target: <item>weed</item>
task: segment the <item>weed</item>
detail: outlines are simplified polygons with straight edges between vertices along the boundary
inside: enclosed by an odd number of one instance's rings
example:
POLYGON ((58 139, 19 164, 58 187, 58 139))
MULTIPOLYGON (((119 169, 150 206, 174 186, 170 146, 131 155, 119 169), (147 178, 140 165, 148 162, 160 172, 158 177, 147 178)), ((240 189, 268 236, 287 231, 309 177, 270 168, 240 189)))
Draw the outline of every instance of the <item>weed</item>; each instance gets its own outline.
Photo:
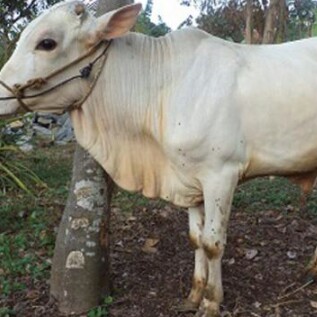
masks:
POLYGON ((9 317, 14 315, 14 312, 12 310, 7 307, 4 307, 0 308, 0 317, 9 317))
MULTIPOLYGON (((9 188, 13 188, 18 187, 30 195, 35 192, 31 189, 38 186, 42 187, 46 185, 32 170, 18 160, 12 160, 12 155, 19 153, 20 157, 22 154, 17 147, 13 145, 15 143, 10 143, 10 141, 6 140, 4 136, 1 132, 4 127, 9 121, 2 120, 4 121, 0 121, 0 188, 4 194, 9 188)), ((18 120, 15 117, 14 120, 18 120)))
POLYGON ((108 316, 108 308, 113 302, 113 298, 109 296, 107 297, 106 297, 101 305, 90 310, 87 316, 88 317, 103 317, 108 316))

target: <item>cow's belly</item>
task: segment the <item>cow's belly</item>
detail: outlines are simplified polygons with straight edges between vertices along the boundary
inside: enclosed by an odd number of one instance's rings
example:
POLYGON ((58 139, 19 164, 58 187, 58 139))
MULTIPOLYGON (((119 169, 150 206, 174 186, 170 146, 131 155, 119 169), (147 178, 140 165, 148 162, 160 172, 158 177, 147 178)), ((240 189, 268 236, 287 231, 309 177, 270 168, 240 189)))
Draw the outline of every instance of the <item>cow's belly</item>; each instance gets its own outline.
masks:
MULTIPOLYGON (((174 204, 183 207, 190 207, 199 205, 203 201, 203 197, 200 183, 193 177, 190 174, 182 173, 169 163, 161 171, 152 181, 148 181, 149 177, 151 179, 153 174, 152 172, 148 173, 144 170, 144 178, 146 179, 143 183, 140 189, 143 195, 149 198, 161 198, 174 204)), ((122 188, 128 189, 125 185, 129 185, 124 178, 122 179, 122 188)), ((118 185, 121 181, 121 180, 118 180, 118 185)))
POLYGON ((158 163, 151 166, 145 164, 142 169, 139 168, 137 160, 127 168, 126 159, 121 166, 117 166, 115 170, 107 170, 117 185, 126 190, 134 192, 141 192, 145 197, 152 198, 161 198, 174 204, 183 207, 197 206, 203 201, 203 197, 199 182, 188 175, 184 175, 177 171, 169 164, 160 167, 158 163))
POLYGON ((302 129, 297 129, 301 131, 295 131, 295 126, 290 130, 294 133, 286 133, 281 137, 277 137, 278 134, 273 132, 271 138, 260 137, 249 141, 248 154, 248 163, 244 174, 246 178, 267 175, 279 175, 284 176, 295 175, 315 171, 317 170, 317 131, 314 124, 307 124, 306 127, 302 126, 302 129))
POLYGON ((288 176, 300 174, 315 171, 317 170, 317 148, 314 148, 310 151, 303 151, 302 153, 300 148, 297 153, 293 153, 291 150, 283 152, 283 147, 275 151, 268 152, 261 150, 257 151, 253 151, 250 156, 246 170, 244 174, 245 178, 251 178, 259 176, 268 175, 273 175, 288 176))
POLYGON ((118 186, 126 190, 134 192, 140 192, 145 196, 149 198, 161 198, 176 205, 184 207, 196 206, 203 201, 202 189, 200 183, 195 176, 194 172, 184 170, 170 161, 163 152, 159 144, 152 138, 143 135, 142 139, 138 138, 133 140, 123 138, 111 144, 110 143, 111 138, 107 139, 107 143, 97 143, 94 147, 90 149, 90 152, 103 167, 118 186))

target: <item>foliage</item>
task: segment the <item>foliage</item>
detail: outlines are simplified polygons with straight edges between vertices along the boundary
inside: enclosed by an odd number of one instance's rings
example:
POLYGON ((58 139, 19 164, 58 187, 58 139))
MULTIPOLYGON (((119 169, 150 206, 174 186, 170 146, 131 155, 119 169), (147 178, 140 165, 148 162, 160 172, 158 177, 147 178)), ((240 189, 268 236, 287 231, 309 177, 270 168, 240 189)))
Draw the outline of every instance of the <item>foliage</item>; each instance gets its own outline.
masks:
POLYGON ((41 11, 51 5, 60 1, 58 0, 33 0, 29 1, 15 0, 0 0, 0 48, 1 46, 0 55, 0 67, 4 64, 5 60, 7 60, 13 50, 18 38, 21 31, 26 24, 28 22, 32 19, 41 11))
POLYGON ((11 122, 17 120, 16 118, 9 120, 0 120, 0 197, 5 194, 7 190, 11 188, 16 186, 24 191, 29 194, 33 193, 41 187, 46 187, 45 183, 29 168, 18 160, 12 160, 12 155, 15 153, 19 155, 20 157, 24 155, 19 149, 10 142, 2 132, 5 126, 11 122))
POLYGON ((316 21, 316 16, 317 2, 310 0, 293 0, 288 2, 289 11, 288 32, 288 36, 290 40, 294 40, 299 39, 304 37, 308 37, 313 35, 313 31, 314 25, 316 21))
POLYGON ((232 40, 236 42, 240 42, 244 39, 243 33, 245 21, 243 6, 242 8, 236 0, 230 0, 227 5, 222 7, 218 9, 211 7, 202 11, 200 15, 196 21, 197 25, 202 29, 214 35, 224 38, 232 40))
MULTIPOLYGON (((181 4, 188 6, 194 6, 199 9, 200 13, 196 20, 197 26, 212 34, 223 38, 232 39, 233 41, 240 42, 243 40, 246 26, 246 12, 247 0, 180 0, 181 4)), ((276 41, 286 41, 293 40, 314 35, 315 25, 317 6, 317 1, 313 0, 285 0, 284 6, 286 9, 285 15, 281 10, 277 16, 278 20, 275 25, 276 41), (279 34, 282 27, 283 29, 283 34, 279 34)), ((253 14, 252 19, 253 31, 257 34, 259 38, 262 38, 264 29, 265 18, 269 9, 269 0, 252 0, 252 8, 253 14)), ((281 9, 283 0, 281 0, 279 11, 281 9)), ((191 23, 190 19, 187 24, 191 23)))
MULTIPOLYGON (((244 40, 246 13, 246 0, 231 0, 225 1, 203 0, 182 0, 181 4, 188 6, 192 5, 199 9, 200 13, 196 20, 197 26, 202 29, 216 36, 238 42, 240 42, 244 40)), ((267 7, 267 1, 252 0, 253 16, 253 25, 255 29, 263 31, 264 27, 264 14, 267 7)))
POLYGON ((151 20, 152 10, 153 4, 153 0, 148 0, 144 11, 140 14, 139 18, 135 27, 135 31, 138 32, 150 35, 156 37, 162 36, 169 32, 170 32, 170 28, 164 23, 160 17, 158 18, 160 19, 158 24, 153 23, 151 20))

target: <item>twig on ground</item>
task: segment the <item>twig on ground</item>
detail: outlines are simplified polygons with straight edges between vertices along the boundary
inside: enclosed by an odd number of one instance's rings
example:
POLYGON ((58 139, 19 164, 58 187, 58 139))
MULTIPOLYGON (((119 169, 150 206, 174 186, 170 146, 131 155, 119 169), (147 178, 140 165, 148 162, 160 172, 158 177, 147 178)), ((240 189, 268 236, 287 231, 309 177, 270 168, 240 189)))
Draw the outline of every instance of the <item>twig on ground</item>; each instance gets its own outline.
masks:
POLYGON ((302 302, 302 300, 288 300, 290 301, 279 302, 275 304, 271 305, 269 306, 273 308, 284 306, 291 304, 302 302))
MULTIPOLYGON (((290 289, 297 284, 294 282, 290 284, 283 289, 281 293, 284 294, 290 289)), ((282 296, 284 296, 283 294, 282 296)))
POLYGON ((304 284, 293 291, 290 292, 282 296, 278 297, 278 300, 284 299, 296 294, 297 293, 307 287, 313 283, 314 283, 314 279, 310 280, 304 284))
POLYGON ((275 308, 275 317, 281 317, 281 310, 279 305, 278 304, 275 308))
POLYGON ((250 312, 252 316, 257 317, 261 317, 261 316, 253 312, 250 312))

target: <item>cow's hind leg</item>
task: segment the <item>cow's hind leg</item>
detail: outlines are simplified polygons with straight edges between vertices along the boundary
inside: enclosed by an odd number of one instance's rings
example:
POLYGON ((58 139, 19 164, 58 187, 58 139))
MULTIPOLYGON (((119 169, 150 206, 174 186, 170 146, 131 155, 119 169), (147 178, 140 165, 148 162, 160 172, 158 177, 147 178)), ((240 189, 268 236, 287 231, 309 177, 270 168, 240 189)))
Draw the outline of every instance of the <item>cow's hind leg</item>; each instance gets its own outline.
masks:
POLYGON ((209 178, 204 187, 205 215, 204 227, 202 234, 202 242, 205 253, 208 260, 208 276, 203 298, 198 311, 195 317, 215 317, 220 315, 219 306, 223 299, 223 293, 221 271, 221 262, 226 242, 226 237, 227 225, 229 217, 234 190, 238 181, 238 174, 232 170, 226 169, 219 175, 209 178))
POLYGON ((205 253, 203 249, 202 240, 202 235, 204 223, 204 206, 203 205, 193 208, 189 208, 188 212, 189 216, 189 233, 190 241, 195 250, 195 265, 193 279, 192 284, 192 288, 188 297, 179 308, 180 311, 196 311, 198 308, 202 299, 207 280, 207 259, 205 253))

